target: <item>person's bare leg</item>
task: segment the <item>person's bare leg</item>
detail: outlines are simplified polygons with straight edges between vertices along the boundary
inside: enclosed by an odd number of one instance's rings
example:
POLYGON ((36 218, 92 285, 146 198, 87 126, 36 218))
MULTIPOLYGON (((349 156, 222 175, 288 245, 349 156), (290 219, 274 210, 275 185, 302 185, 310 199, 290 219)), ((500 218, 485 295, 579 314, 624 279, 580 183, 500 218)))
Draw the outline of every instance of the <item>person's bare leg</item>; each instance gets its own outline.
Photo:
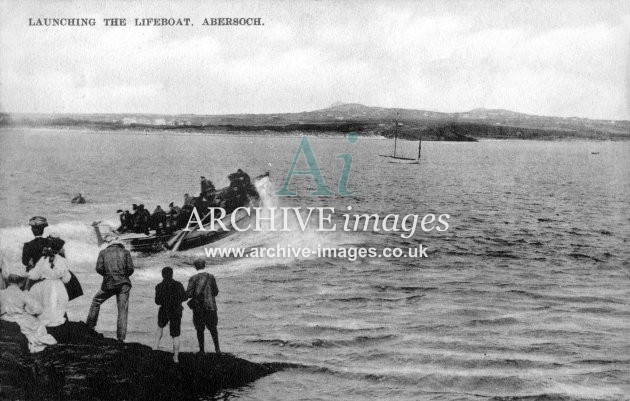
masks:
POLYGON ((173 351, 174 355, 173 356, 173 360, 175 363, 179 363, 178 354, 179 356, 180 342, 180 338, 178 337, 173 337, 173 351))
POLYGON ((203 329, 201 330, 197 330, 197 336, 199 347, 199 353, 201 354, 205 353, 204 340, 204 331, 203 329))
POLYGON ((163 335, 163 328, 158 327, 156 331, 155 342, 154 350, 155 349, 156 351, 159 347, 159 344, 163 335))

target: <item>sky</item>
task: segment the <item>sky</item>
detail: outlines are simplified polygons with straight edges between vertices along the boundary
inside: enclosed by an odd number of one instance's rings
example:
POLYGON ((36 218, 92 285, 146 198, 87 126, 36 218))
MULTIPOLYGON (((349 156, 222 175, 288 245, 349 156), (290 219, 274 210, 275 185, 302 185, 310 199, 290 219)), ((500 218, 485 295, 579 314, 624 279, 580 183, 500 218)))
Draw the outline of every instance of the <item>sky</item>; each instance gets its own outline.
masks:
POLYGON ((339 101, 374 106, 457 112, 480 108, 501 108, 530 114, 605 119, 630 119, 630 1, 323 1, 136 1, 35 1, 0 0, 0 110, 7 112, 42 113, 120 113, 215 114, 300 112, 321 109, 339 101), (64 18, 96 18, 95 27, 29 27, 29 18, 64 18), (134 27, 133 18, 191 18, 192 27, 134 27), (246 17, 261 18, 262 26, 202 26, 203 18, 246 17), (127 18, 127 27, 105 27, 102 18, 127 18))

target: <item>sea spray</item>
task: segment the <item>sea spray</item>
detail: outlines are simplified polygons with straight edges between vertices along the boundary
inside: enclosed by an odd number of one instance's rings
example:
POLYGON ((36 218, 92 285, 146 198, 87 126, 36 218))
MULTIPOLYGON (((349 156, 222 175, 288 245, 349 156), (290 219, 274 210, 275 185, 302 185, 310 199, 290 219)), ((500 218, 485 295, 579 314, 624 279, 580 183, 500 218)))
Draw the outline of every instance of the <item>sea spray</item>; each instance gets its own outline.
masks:
MULTIPOLYGON (((54 233, 58 234, 65 242, 64 248, 66 252, 66 256, 73 269, 85 270, 86 266, 94 264, 98 255, 99 249, 96 243, 93 228, 86 223, 72 222, 62 222, 48 226, 44 232, 44 236, 54 233)), ((7 263, 17 263, 21 264, 21 257, 23 244, 33 239, 33 235, 28 225, 15 227, 8 227, 0 229, 0 247, 7 263)))

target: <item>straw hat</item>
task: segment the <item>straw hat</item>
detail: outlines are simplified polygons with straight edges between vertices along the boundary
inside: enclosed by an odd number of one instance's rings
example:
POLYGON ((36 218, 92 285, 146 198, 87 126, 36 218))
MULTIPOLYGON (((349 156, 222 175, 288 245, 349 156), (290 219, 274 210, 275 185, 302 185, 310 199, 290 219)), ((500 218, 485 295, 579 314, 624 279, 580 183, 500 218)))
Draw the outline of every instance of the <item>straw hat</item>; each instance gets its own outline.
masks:
POLYGON ((36 226, 47 227, 48 225, 47 219, 45 217, 39 216, 33 216, 29 221, 29 225, 32 226, 36 226))

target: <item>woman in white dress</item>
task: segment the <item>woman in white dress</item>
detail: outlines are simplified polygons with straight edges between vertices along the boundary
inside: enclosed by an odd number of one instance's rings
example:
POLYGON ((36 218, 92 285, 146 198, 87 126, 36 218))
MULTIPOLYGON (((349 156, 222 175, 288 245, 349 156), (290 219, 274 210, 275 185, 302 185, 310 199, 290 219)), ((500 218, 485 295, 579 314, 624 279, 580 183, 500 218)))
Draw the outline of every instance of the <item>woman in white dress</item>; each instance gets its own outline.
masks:
POLYGON ((59 250, 45 248, 43 257, 38 262, 34 268, 28 274, 28 278, 36 283, 32 285, 29 292, 34 299, 42 306, 43 310, 39 317, 40 322, 49 327, 56 327, 65 323, 67 306, 69 301, 68 293, 64 284, 70 281, 71 277, 65 257, 58 256, 59 250))
POLYGON ((42 306, 27 292, 21 290, 19 286, 23 280, 22 276, 11 274, 7 275, 3 268, 3 272, 8 286, 5 290, 0 290, 0 319, 11 322, 17 323, 20 327, 21 331, 27 338, 29 351, 33 353, 42 351, 48 345, 52 345, 58 343, 52 336, 48 334, 45 326, 36 316, 42 312, 42 306))

